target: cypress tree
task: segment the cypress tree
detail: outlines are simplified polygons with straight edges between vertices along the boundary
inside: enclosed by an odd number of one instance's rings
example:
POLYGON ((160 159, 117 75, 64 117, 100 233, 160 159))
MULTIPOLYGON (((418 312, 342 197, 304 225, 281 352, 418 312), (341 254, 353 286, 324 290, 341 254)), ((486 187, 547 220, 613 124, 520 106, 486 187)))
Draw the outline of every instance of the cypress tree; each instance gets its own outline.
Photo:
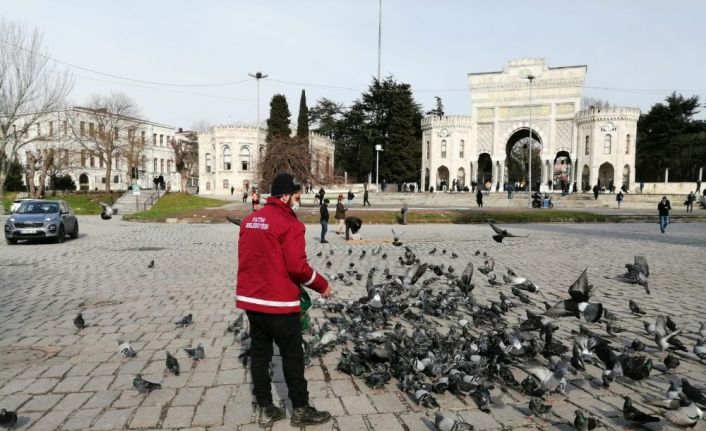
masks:
POLYGON ((298 115, 297 130, 296 137, 302 139, 307 138, 309 134, 308 113, 308 108, 306 102, 306 97, 305 90, 302 90, 300 100, 299 112, 298 115))
POLYGON ((270 115, 267 121, 267 129, 266 142, 271 142, 275 139, 281 139, 285 140, 289 139, 291 135, 290 122, 290 118, 291 114, 288 107, 287 101, 285 95, 277 94, 272 97, 270 105, 270 115))

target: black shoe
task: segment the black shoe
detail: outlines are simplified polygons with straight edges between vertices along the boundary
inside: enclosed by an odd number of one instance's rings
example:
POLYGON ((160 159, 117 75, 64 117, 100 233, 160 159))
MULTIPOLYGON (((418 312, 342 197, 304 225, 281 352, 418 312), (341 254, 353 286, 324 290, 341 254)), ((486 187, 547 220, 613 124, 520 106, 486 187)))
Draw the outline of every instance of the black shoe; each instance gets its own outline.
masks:
POLYGON ((318 411, 314 408, 310 406, 294 408, 290 424, 293 427, 297 427, 321 424, 330 420, 331 416, 329 412, 325 411, 318 411))
POLYGON ((328 241, 326 240, 321 240, 321 243, 328 243, 328 241))
POLYGON ((273 405, 270 405, 265 407, 260 407, 258 413, 258 425, 262 428, 267 428, 272 426, 275 422, 285 418, 285 409, 277 407, 273 405))

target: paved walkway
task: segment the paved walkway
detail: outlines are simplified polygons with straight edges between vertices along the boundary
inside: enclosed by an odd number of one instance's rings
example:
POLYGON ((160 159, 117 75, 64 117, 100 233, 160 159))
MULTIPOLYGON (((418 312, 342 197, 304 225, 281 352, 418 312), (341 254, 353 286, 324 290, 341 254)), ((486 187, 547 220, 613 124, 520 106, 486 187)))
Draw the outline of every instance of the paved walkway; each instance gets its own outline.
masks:
MULTIPOLYGON (((96 217, 80 217, 81 238, 61 244, 0 245, 0 408, 17 409, 21 417, 20 430, 109 430, 128 429, 257 430, 251 405, 249 374, 237 358, 242 348, 225 329, 237 314, 233 302, 238 228, 230 224, 203 225, 127 223, 117 218, 105 222, 96 217), (164 388, 149 395, 140 395, 131 387, 134 374, 141 372, 146 379, 161 382, 164 388), (175 353, 185 371, 178 377, 164 373, 165 350, 175 353), (207 359, 194 364, 186 358, 182 348, 204 343, 207 359), (129 340, 139 352, 136 359, 124 359, 118 352, 117 338, 129 340), (191 312, 195 323, 185 329, 176 328, 173 321, 191 312), (80 310, 90 327, 78 332, 71 321, 80 310), (146 268, 150 260, 156 261, 153 269, 146 268)), ((642 330, 641 319, 631 318, 627 305, 628 297, 637 299, 652 319, 659 313, 671 314, 686 333, 684 339, 691 348, 698 321, 706 319, 706 282, 703 269, 706 262, 706 230, 701 223, 673 223, 663 236, 655 224, 507 225, 516 234, 530 235, 500 244, 491 241, 491 228, 481 225, 415 225, 394 227, 405 234, 401 240, 417 251, 419 257, 431 263, 451 263, 460 270, 466 262, 483 263, 473 252, 483 250, 495 257, 500 274, 508 266, 534 280, 545 293, 545 298, 538 297, 534 309, 539 311, 543 299, 552 301, 562 295, 586 265, 591 281, 599 288, 596 298, 621 317, 627 331, 619 340, 628 345, 635 337, 653 346, 642 330), (643 289, 606 278, 622 273, 635 254, 644 254, 650 263, 652 296, 644 296, 643 289), (453 261, 448 258, 452 251, 460 256, 453 261)), ((527 397, 514 391, 491 390, 494 402, 490 415, 479 411, 473 401, 448 395, 437 396, 443 410, 473 423, 477 429, 568 429, 578 406, 600 419, 604 428, 617 430, 627 426, 620 412, 624 393, 639 399, 638 391, 663 395, 668 379, 684 375, 698 385, 706 386, 706 369, 688 353, 673 375, 655 371, 641 386, 625 381, 604 389, 577 376, 570 376, 566 395, 552 395, 553 413, 543 419, 527 417, 527 397)), ((433 412, 417 406, 391 382, 378 391, 368 388, 363 381, 335 371, 339 354, 335 350, 306 370, 312 403, 331 411, 336 420, 317 429, 360 430, 432 430, 433 412)), ((395 275, 404 271, 396 260, 404 249, 390 245, 390 226, 364 226, 362 243, 348 244, 331 231, 329 245, 317 244, 318 226, 308 226, 309 256, 313 265, 326 273, 336 273, 355 261, 359 271, 366 272, 371 266, 388 267, 395 275), (360 252, 382 244, 388 260, 359 259, 360 252), (335 251, 332 269, 325 269, 328 252, 318 258, 315 253, 330 247, 335 251)), ((334 299, 358 298, 364 291, 364 279, 349 286, 336 283, 334 299)), ((475 273, 475 297, 481 301, 497 297, 498 291, 485 283, 482 274, 475 273)), ((568 344, 571 329, 577 328, 578 319, 562 319, 556 337, 568 344)), ((276 399, 286 398, 280 371, 275 372, 276 399)), ((509 314, 511 322, 525 313, 520 309, 509 314)), ((289 429, 288 420, 279 422, 273 429, 289 429)), ((646 353, 657 360, 665 355, 653 350, 646 353)), ((323 312, 316 309, 316 325, 322 322, 323 312)), ((600 369, 590 366, 589 373, 599 377, 600 369)))

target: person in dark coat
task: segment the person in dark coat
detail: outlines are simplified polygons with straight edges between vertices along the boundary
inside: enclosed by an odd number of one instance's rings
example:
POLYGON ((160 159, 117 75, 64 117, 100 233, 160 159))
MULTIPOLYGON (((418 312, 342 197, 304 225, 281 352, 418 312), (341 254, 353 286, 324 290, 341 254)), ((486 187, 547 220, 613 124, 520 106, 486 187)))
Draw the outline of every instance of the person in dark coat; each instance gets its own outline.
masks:
POLYGON ((595 186, 594 184, 593 191, 594 195, 594 199, 597 200, 600 190, 599 186, 596 184, 595 186))
POLYGON ((478 188, 476 195, 476 200, 478 207, 483 207, 483 196, 482 192, 480 188, 478 188))
POLYGON ((372 206, 371 205, 369 201, 369 193, 367 189, 365 189, 363 197, 364 201, 363 202, 363 206, 367 205, 366 204, 366 202, 368 206, 372 206))
POLYGON ((695 200, 695 195, 693 191, 689 193, 685 202, 687 212, 693 212, 693 204, 695 200))
POLYGON ((348 208, 344 206, 343 201, 343 195, 339 194, 336 206, 335 216, 334 216, 337 221, 338 219, 339 224, 335 234, 342 234, 345 227, 345 223, 344 223, 346 216, 346 212, 348 208))
POLYGON ((659 213, 660 232, 664 234, 666 228, 669 223, 669 212, 671 209, 670 201, 668 200, 666 196, 663 196, 657 208, 659 213))
POLYGON ((324 202, 325 190, 321 187, 318 192, 317 198, 318 197, 319 204, 321 204, 324 202))
POLYGON ((351 233, 352 235, 358 237, 353 239, 359 239, 358 233, 363 223, 361 219, 357 217, 349 216, 351 217, 346 217, 345 221, 346 231, 346 240, 350 239, 351 233))
POLYGON ((325 238, 328 228, 329 213, 327 205, 329 204, 329 199, 324 199, 320 207, 320 213, 321 235, 321 243, 329 243, 325 238))

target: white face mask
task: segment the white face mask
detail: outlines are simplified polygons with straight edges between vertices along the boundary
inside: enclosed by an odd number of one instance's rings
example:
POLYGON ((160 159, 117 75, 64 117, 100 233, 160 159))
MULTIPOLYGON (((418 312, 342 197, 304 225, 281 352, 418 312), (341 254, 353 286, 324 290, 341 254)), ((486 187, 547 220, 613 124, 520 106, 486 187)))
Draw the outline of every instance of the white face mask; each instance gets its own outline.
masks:
POLYGON ((300 206, 300 202, 299 199, 295 199, 293 195, 290 195, 286 202, 294 212, 298 211, 300 206))

